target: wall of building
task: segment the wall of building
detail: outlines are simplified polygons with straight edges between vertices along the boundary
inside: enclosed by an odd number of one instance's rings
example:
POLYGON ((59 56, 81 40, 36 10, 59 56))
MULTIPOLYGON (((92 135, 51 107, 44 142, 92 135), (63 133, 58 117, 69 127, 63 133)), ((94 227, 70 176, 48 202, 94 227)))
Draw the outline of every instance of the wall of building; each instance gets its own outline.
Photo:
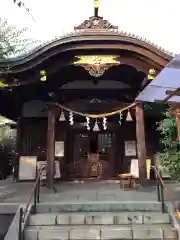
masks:
MULTIPOLYGON (((18 151, 20 156, 37 156, 38 161, 46 161, 47 135, 47 118, 25 118, 21 119, 20 130, 20 136, 19 140, 20 142, 18 151)), ((108 160, 111 165, 113 175, 117 175, 118 173, 129 172, 130 163, 132 158, 137 158, 137 156, 130 157, 125 155, 125 141, 136 141, 136 122, 135 121, 131 122, 126 122, 120 126, 117 123, 116 128, 110 131, 113 133, 112 152, 109 160, 108 160)), ((77 143, 76 136, 81 132, 86 132, 85 128, 82 128, 80 132, 77 128, 75 128, 70 126, 68 122, 59 122, 57 117, 56 126, 55 137, 55 141, 64 141, 64 157, 57 157, 54 159, 60 161, 61 167, 61 172, 65 173, 67 169, 67 165, 76 161, 78 153, 74 150, 79 148, 73 144, 77 143)), ((155 118, 150 120, 152 121, 147 121, 146 128, 146 137, 147 157, 153 158, 153 153, 157 150, 158 140, 158 135, 155 135, 155 132, 152 128, 152 123, 156 122, 155 118)))
MULTIPOLYGON (((41 102, 37 101, 32 101, 32 102, 25 104, 22 110, 22 116, 20 120, 20 127, 18 140, 19 142, 18 146, 18 150, 19 156, 37 156, 38 161, 46 161, 47 137, 47 124, 48 120, 46 111, 44 111, 46 105, 41 102)), ((109 156, 108 163, 112 172, 112 176, 116 176, 120 173, 129 172, 130 168, 130 163, 133 158, 137 158, 137 156, 125 156, 125 141, 136 141, 136 121, 128 122, 125 121, 120 127, 118 120, 113 120, 108 123, 108 128, 107 133, 112 133, 112 147, 111 152, 109 156)), ((79 156, 79 144, 77 136, 81 133, 87 133, 86 128, 79 122, 75 121, 75 125, 73 127, 69 125, 68 119, 64 122, 59 122, 59 115, 58 111, 56 115, 55 136, 55 141, 64 141, 64 157, 56 157, 54 158, 60 162, 62 176, 68 177, 68 169, 74 167, 77 163, 82 161, 79 156)), ((156 131, 156 118, 148 116, 148 118, 145 118, 145 133, 146 139, 147 157, 149 157, 153 160, 153 154, 157 151, 158 141, 158 135, 156 131)), ((102 133, 106 133, 103 130, 102 133)))

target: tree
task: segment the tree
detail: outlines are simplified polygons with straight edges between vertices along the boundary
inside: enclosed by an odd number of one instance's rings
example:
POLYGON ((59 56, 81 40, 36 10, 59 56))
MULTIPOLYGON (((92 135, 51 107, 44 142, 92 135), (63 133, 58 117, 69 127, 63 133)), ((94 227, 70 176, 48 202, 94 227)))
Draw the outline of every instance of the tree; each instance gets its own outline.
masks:
POLYGON ((36 41, 31 40, 33 39, 26 38, 22 35, 26 32, 27 28, 23 28, 19 30, 14 26, 11 26, 9 25, 7 20, 5 19, 1 19, 0 17, 0 60, 2 60, 8 58, 9 56, 13 56, 18 54, 24 51, 34 44, 38 42, 36 41))
POLYGON ((177 138, 177 131, 175 118, 170 117, 167 112, 164 116, 164 119, 157 123, 157 129, 161 135, 160 140, 161 145, 162 149, 161 151, 157 153, 157 157, 160 161, 163 166, 167 167, 169 172, 172 177, 172 178, 180 180, 180 159, 179 146, 179 142, 177 138))
MULTIPOLYGON (((12 165, 13 165, 13 161, 15 157, 15 151, 14 151, 16 148, 16 129, 13 129, 12 127, 12 123, 6 119, 4 117, 0 116, 0 179, 4 178, 9 174, 11 173, 12 165)), ((15 124, 14 122, 13 127, 15 124)))

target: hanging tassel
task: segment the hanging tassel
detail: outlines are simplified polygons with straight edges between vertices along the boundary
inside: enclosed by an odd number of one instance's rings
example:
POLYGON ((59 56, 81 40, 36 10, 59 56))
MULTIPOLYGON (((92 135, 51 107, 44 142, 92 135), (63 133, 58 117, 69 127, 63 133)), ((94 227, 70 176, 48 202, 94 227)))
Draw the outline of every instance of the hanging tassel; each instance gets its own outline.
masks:
POLYGON ((128 109, 127 118, 126 116, 126 121, 133 121, 130 111, 128 109))
POLYGON ((59 121, 66 121, 65 114, 64 116, 64 112, 63 109, 59 118, 59 121))
POLYGON ((105 116, 103 119, 103 129, 106 130, 107 128, 107 118, 105 116))
POLYGON ((122 123, 123 115, 120 111, 119 119, 119 123, 121 126, 122 123))
POLYGON ((74 125, 73 113, 71 111, 69 114, 69 121, 71 126, 74 125))
POLYGON ((86 117, 86 127, 89 132, 90 128, 90 124, 89 126, 90 122, 90 118, 88 117, 86 117))
POLYGON ((98 125, 97 120, 96 120, 93 130, 93 131, 97 132, 101 130, 100 129, 98 125))
POLYGON ((46 71, 45 70, 41 70, 40 73, 40 81, 46 81, 47 79, 46 75, 46 71))

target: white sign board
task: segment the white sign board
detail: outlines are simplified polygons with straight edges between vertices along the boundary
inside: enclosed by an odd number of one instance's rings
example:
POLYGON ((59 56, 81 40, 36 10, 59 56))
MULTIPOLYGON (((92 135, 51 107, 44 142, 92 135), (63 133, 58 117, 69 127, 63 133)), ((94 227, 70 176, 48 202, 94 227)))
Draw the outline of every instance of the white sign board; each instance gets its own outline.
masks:
MULTIPOLYGON (((47 167, 47 161, 38 161, 37 164, 38 171, 42 166, 44 169, 42 172, 41 176, 41 180, 45 180, 46 179, 47 167)), ((55 161, 54 164, 54 178, 59 178, 61 177, 60 172, 60 168, 59 161, 55 161)))
POLYGON ((136 141, 125 141, 125 156, 136 156, 136 141))
POLYGON ((36 169, 37 157, 35 156, 20 156, 19 163, 19 180, 34 180, 36 177, 36 169))
POLYGON ((130 172, 134 177, 139 178, 139 168, 138 159, 132 159, 131 162, 130 168, 130 172))
POLYGON ((63 157, 64 155, 64 141, 58 141, 56 142, 55 143, 55 156, 58 157, 63 157))

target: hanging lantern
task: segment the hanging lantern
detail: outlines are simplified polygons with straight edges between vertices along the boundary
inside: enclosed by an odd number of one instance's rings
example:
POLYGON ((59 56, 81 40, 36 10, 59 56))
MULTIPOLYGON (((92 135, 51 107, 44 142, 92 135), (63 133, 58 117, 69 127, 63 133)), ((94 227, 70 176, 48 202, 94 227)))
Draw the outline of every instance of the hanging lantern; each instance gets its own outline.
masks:
POLYGON ((107 128, 107 118, 105 116, 103 119, 103 129, 106 130, 107 128))
POLYGON ((155 69, 149 69, 149 70, 148 74, 147 79, 151 81, 152 80, 154 80, 156 76, 156 72, 155 69))
POLYGON ((86 117, 86 127, 89 132, 90 129, 90 125, 89 127, 90 122, 90 118, 88 117, 86 117))
POLYGON ((63 109, 59 118, 59 121, 66 121, 65 114, 64 116, 64 112, 63 109))
POLYGON ((98 125, 97 120, 96 120, 93 130, 95 132, 101 131, 100 130, 100 129, 98 125))
POLYGON ((133 121, 130 111, 128 109, 127 118, 126 116, 126 121, 133 121))
POLYGON ((4 83, 5 79, 0 79, 0 88, 3 88, 8 86, 8 84, 4 83))
POLYGON ((73 116, 73 113, 71 111, 69 114, 69 120, 71 127, 74 123, 73 116))
POLYGON ((41 70, 40 73, 40 81, 46 81, 47 79, 46 75, 46 71, 45 70, 41 70))

